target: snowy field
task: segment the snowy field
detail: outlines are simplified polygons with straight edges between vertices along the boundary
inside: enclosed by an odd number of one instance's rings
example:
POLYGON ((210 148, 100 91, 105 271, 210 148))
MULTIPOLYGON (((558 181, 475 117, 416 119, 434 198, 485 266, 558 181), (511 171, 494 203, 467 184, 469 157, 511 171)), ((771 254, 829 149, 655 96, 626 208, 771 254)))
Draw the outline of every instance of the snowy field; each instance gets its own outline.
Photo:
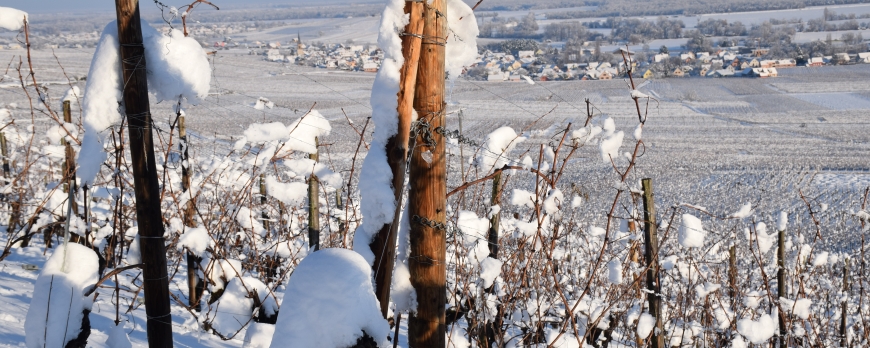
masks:
MULTIPOLYGON (((799 192, 839 213, 824 223, 832 222, 838 228, 825 232, 827 237, 813 247, 847 253, 856 251, 844 212, 858 210, 864 188, 870 185, 870 65, 781 69, 779 79, 656 79, 639 89, 654 98, 641 103, 649 118, 643 129, 644 149, 629 180, 633 187, 640 178, 653 177, 656 184, 656 198, 662 212, 685 202, 723 216, 750 202, 761 220, 771 221, 778 210, 805 215, 792 221, 805 229, 812 225, 799 192)), ((265 61, 242 50, 220 51, 209 57, 213 70, 210 95, 201 104, 185 108, 191 156, 202 161, 230 161, 241 178, 251 157, 232 157, 233 146, 252 123, 281 122, 286 125, 316 108, 332 126, 331 134, 322 138, 321 162, 346 178, 354 168, 355 176, 365 154, 354 155, 359 144, 358 135, 372 113, 369 101, 374 74, 314 69, 265 61), (257 107, 258 98, 267 98, 275 107, 257 107)), ((588 98, 598 122, 611 118, 617 130, 627 133, 621 151, 632 151, 634 140, 630 138, 638 119, 627 80, 522 83, 459 80, 448 85, 448 129, 458 129, 461 116, 463 135, 481 144, 489 133, 503 125, 526 132, 531 138, 517 146, 514 154, 528 154, 537 159, 541 146, 559 144, 560 131, 571 124, 574 130, 586 123, 588 98)), ((54 250, 35 240, 33 247, 17 248, 0 263, 0 347, 24 346, 24 320, 40 267, 54 250)), ((561 187, 566 196, 583 197, 584 205, 575 212, 579 216, 577 226, 600 225, 619 182, 610 164, 603 163, 597 150, 581 149, 567 164, 561 187)), ((247 327, 228 341, 201 330, 194 313, 177 304, 187 300, 186 276, 179 252, 171 251, 171 291, 179 300, 171 307, 176 344, 180 347, 240 347, 246 344, 247 327)), ((57 99, 73 84, 82 87, 93 51, 62 49, 33 51, 35 73, 47 94, 57 99)), ((135 347, 145 347, 145 313, 137 290, 138 271, 124 271, 118 284, 132 291, 120 291, 120 312, 117 314, 135 347)), ((18 106, 11 109, 17 128, 32 126, 42 135, 51 125, 41 105, 32 112, 13 70, 0 80, 0 106, 18 106)), ((105 343, 116 316, 113 285, 100 288, 90 317, 93 329, 88 347, 108 347, 105 343)), ((462 183, 461 170, 471 171, 469 163, 475 146, 451 143, 448 191, 462 183)), ((171 138, 170 125, 175 116, 169 103, 151 103, 159 145, 171 138)), ((712 240, 727 240, 739 222, 704 222, 712 240)), ((326 22, 304 23, 271 32, 275 37, 295 36, 294 28, 329 27, 326 22)), ((664 250, 689 261, 703 257, 701 250, 683 255, 672 239, 664 250)), ((591 252, 581 245, 598 245, 594 235, 573 241, 576 252, 591 252)), ((510 188, 534 190, 534 181, 518 175, 510 188)), ((613 346, 633 346, 631 331, 620 331, 613 346)), ((336 233, 324 237, 329 247, 339 247, 349 239, 336 233)), ((0 51, 0 61, 9 62, 25 51, 0 51)), ((667 283, 698 282, 697 275, 667 280, 667 283)), ((504 205, 502 214, 528 212, 521 207, 504 205)), ((484 197, 484 184, 468 192, 469 197, 484 197)), ((481 210, 486 203, 465 203, 464 209, 481 210)), ((671 326, 669 329, 682 337, 688 331, 671 326)), ((601 269, 603 279, 614 282, 614 276, 601 269)), ((47 147, 47 141, 36 139, 37 148, 47 147)), ((276 291, 276 301, 282 301, 283 291, 276 291)), ((582 304, 590 310, 597 300, 582 304)), ((369 25, 369 19, 360 19, 359 25, 369 25)), ((370 140, 371 128, 366 128, 366 141, 370 140)), ((399 342, 404 345, 404 330, 401 330, 399 342)), ((329 226, 337 225, 337 220, 327 220, 329 226)), ((0 244, 6 244, 5 234, 0 236, 0 244)), ((506 219, 510 225, 523 221, 506 219)), ((713 261, 702 267, 717 267, 713 261)), ((78 118, 81 112, 74 110, 73 117, 78 118)), ((337 27, 335 33, 348 31, 337 27)))

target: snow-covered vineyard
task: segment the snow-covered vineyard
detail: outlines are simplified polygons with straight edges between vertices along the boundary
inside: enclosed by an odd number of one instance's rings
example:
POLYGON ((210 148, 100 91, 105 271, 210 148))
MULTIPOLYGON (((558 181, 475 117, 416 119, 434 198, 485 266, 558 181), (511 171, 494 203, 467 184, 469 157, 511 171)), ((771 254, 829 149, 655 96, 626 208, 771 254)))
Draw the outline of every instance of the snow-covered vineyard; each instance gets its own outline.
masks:
MULTIPOLYGON (((446 141, 447 215, 443 223, 401 213, 388 302, 380 303, 375 280, 382 265, 370 246, 378 230, 393 223, 394 211, 410 199, 395 200, 385 146, 395 132, 401 67, 405 1, 389 0, 382 19, 379 45, 386 55, 379 73, 336 72, 272 63, 231 49, 210 54, 179 28, 165 30, 142 23, 153 136, 163 237, 140 235, 128 121, 142 116, 124 113, 125 67, 136 63, 122 59, 117 23, 107 23, 97 48, 0 52, 0 61, 9 62, 0 80, 0 144, 3 180, 0 205, 0 347, 148 347, 147 321, 171 325, 174 344, 183 347, 409 347, 409 322, 420 305, 413 278, 412 224, 437 225, 447 240, 444 262, 447 288, 444 334, 448 347, 650 347, 662 342, 667 347, 865 347, 870 345, 870 285, 865 240, 870 232, 870 121, 870 67, 863 65, 783 71, 777 80, 635 80, 493 83, 465 79, 458 74, 478 56, 472 8, 457 0, 447 0, 446 20, 454 37, 447 40, 446 125, 436 132, 446 141), (170 313, 146 313, 145 273, 143 248, 151 239, 164 241, 170 313)), ((25 39, 23 12, 0 6, 0 27, 25 39)))

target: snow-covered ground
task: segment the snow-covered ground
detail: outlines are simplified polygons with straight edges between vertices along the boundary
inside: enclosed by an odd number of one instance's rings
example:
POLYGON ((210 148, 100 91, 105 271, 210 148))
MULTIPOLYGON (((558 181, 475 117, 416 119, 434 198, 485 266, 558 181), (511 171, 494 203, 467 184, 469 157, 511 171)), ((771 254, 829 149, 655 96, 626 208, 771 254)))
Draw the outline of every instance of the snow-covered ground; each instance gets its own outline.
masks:
MULTIPOLYGON (((681 202, 689 202, 726 216, 750 201, 759 221, 784 210, 801 215, 804 228, 811 226, 798 190, 837 214, 856 209, 862 189, 868 185, 867 159, 870 155, 870 123, 866 115, 870 108, 870 64, 838 67, 781 69, 779 79, 708 79, 698 78, 654 80, 639 91, 656 99, 648 101, 649 119, 643 129, 644 152, 633 171, 632 180, 652 176, 656 182, 656 196, 663 211, 681 202)), ((191 155, 203 163, 219 165, 242 178, 251 159, 231 150, 251 123, 294 122, 314 107, 330 123, 332 132, 322 138, 324 164, 347 180, 362 127, 372 113, 369 101, 374 74, 308 68, 266 61, 243 50, 223 50, 209 57, 213 70, 210 94, 200 105, 185 107, 191 155), (274 107, 256 106, 260 96, 274 103, 274 107)), ((606 115, 626 135, 620 151, 627 151, 638 119, 626 80, 518 83, 459 80, 449 82, 448 129, 458 129, 461 109, 463 135, 481 143, 494 130, 506 125, 529 134, 529 139, 516 145, 513 154, 528 153, 537 159, 539 146, 557 144, 563 127, 582 125, 586 119, 586 97, 593 103, 596 115, 606 115)), ((30 248, 13 248, 13 253, 0 263, 0 346, 22 346, 24 321, 39 270, 52 253, 37 237, 30 248)), ((568 199, 582 197, 570 213, 586 226, 600 226, 618 181, 608 164, 603 164, 597 146, 593 151, 583 148, 568 164, 560 188, 568 199)), ((61 81, 86 75, 93 50, 33 51, 36 76, 41 81, 61 81)), ((247 328, 227 342, 202 330, 193 315, 176 302, 172 308, 174 337, 178 346, 243 347, 247 328)), ((120 291, 120 318, 134 346, 145 346, 145 314, 137 293, 139 271, 130 270, 121 274, 119 284, 135 291, 120 291)), ((103 347, 116 317, 113 281, 98 290, 93 308, 90 346, 103 347)), ((0 107, 10 107, 18 129, 26 130, 32 119, 24 92, 11 84, 18 77, 3 77, 0 90, 0 107)), ((697 223, 690 218, 683 218, 689 246, 723 240, 743 222, 714 222, 702 216, 703 239, 691 233, 697 223)), ((686 266, 698 253, 681 251, 674 238, 666 248, 676 283, 699 280, 686 266), (678 272, 690 272, 686 278, 679 278, 678 272)), ((851 225, 833 218, 824 222, 845 228, 828 231, 816 247, 846 253, 851 225)), ((174 116, 171 103, 152 103, 158 136, 165 141, 174 116)), ((600 242, 593 227, 565 247, 579 255, 600 242)), ((461 184, 459 144, 450 145, 449 189, 461 184)), ((181 304, 188 298, 183 261, 171 280, 171 290, 181 304)), ((38 105, 34 114, 37 148, 50 145, 44 135, 50 124, 38 105)), ((620 264, 607 260, 601 271, 602 281, 625 285, 631 276, 617 277, 620 264)), ((517 173, 508 187, 534 191, 534 180, 517 173)), ((48 84, 48 95, 59 99, 70 84, 48 84)), ((343 235, 323 233, 329 247, 341 247, 343 235)), ((603 296, 579 301, 583 310, 597 309, 603 296)), ((525 208, 503 204, 503 216, 529 213, 525 208)), ((9 61, 24 51, 0 51, 0 61, 9 61)), ((505 225, 522 232, 521 221, 506 217, 505 225)), ((669 333, 692 333, 693 327, 670 326, 669 333)), ((490 208, 478 203, 466 203, 465 210, 490 208)), ((463 144, 466 163, 475 149, 463 144)), ((617 337, 624 345, 633 339, 624 332, 617 337)), ((51 174, 50 161, 43 161, 39 169, 51 174)), ((356 158, 356 176, 366 152, 356 158)), ((170 252, 174 263, 180 260, 179 252, 170 252)), ((225 192, 248 192, 238 186, 225 192)), ((607 257, 626 257, 620 250, 607 257)), ((179 170, 168 170, 175 181, 179 170)), ((761 289, 757 274, 752 285, 761 289)), ((305 238, 298 234, 295 238, 302 245, 305 238)), ((472 249, 478 240, 472 238, 468 244, 472 249)), ((582 277, 571 272, 565 279, 582 277)), ((449 208, 455 216, 463 209, 449 208)), ((747 339, 757 335, 743 330, 747 339)), ((332 227, 338 220, 324 219, 332 227)), ((82 88, 86 81, 73 81, 82 88)), ((74 120, 81 114, 74 108, 74 120)), ((713 262, 702 267, 718 267, 713 262)), ((4 232, 0 244, 7 242, 4 232)))

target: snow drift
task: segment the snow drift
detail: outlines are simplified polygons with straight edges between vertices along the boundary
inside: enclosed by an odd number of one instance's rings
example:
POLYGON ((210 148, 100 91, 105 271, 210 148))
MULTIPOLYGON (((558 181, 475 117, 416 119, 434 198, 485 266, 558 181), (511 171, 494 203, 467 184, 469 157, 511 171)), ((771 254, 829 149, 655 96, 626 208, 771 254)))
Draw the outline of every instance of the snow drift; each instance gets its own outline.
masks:
POLYGON ((295 270, 288 281, 271 345, 274 348, 292 347, 329 348, 351 346, 365 333, 374 338, 380 346, 388 346, 389 325, 381 315, 379 304, 374 292, 371 280, 371 267, 358 253, 344 249, 326 249, 311 254, 302 261, 295 270))

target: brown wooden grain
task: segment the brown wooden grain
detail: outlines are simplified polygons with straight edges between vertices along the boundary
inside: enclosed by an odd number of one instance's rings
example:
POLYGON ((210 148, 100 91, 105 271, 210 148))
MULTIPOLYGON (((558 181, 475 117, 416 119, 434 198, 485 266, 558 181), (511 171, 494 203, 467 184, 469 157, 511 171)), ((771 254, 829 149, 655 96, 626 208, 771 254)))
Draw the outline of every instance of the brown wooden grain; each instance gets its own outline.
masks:
MULTIPOLYGON (((64 192, 68 192, 69 188, 76 192, 75 167, 76 169, 75 155, 72 146, 63 138, 61 142, 65 149, 65 160, 62 168, 64 179, 66 183, 64 190, 64 192)), ((63 102, 63 117, 65 123, 72 123, 70 101, 68 100, 63 102)), ((77 201, 71 201, 72 207, 72 211, 76 213, 78 212, 77 201)))
POLYGON ((116 0, 116 8, 120 54, 124 81, 123 98, 128 124, 136 203, 136 213, 139 230, 143 275, 144 295, 147 318, 147 336, 150 347, 173 347, 170 309, 163 220, 160 208, 160 194, 152 136, 150 111, 139 8, 138 0, 116 0), (137 117, 128 117, 131 115, 142 115, 137 117))
POLYGON ((417 310, 409 319, 409 347, 445 347, 446 261, 446 232, 413 222, 413 217, 417 216, 438 222, 446 222, 446 173, 445 138, 433 130, 444 124, 445 53, 446 21, 445 0, 432 0, 424 9, 423 43, 417 77, 414 106, 419 118, 429 122, 431 134, 437 145, 425 144, 423 138, 418 135, 410 163, 410 184, 408 213, 411 219, 409 267, 411 282, 416 292, 418 305, 417 310), (427 151, 431 151, 431 161, 426 161, 423 156, 427 151))
MULTIPOLYGON (((319 182, 313 171, 312 172, 308 180, 308 193, 309 203, 308 226, 309 248, 317 252, 320 248, 320 233, 319 194, 319 182)), ((316 164, 318 160, 318 153, 316 152, 309 154, 309 159, 313 160, 316 164)), ((317 149, 319 142, 318 138, 314 137, 315 149, 317 149)))
POLYGON ((644 213, 644 227, 645 257, 648 264, 646 280, 647 284, 649 308, 649 313, 655 317, 655 327, 651 335, 648 339, 652 348, 664 348, 664 341, 665 331, 663 330, 662 315, 662 302, 659 271, 658 252, 659 247, 658 243, 657 226, 652 183, 652 179, 646 178, 642 180, 644 213))

